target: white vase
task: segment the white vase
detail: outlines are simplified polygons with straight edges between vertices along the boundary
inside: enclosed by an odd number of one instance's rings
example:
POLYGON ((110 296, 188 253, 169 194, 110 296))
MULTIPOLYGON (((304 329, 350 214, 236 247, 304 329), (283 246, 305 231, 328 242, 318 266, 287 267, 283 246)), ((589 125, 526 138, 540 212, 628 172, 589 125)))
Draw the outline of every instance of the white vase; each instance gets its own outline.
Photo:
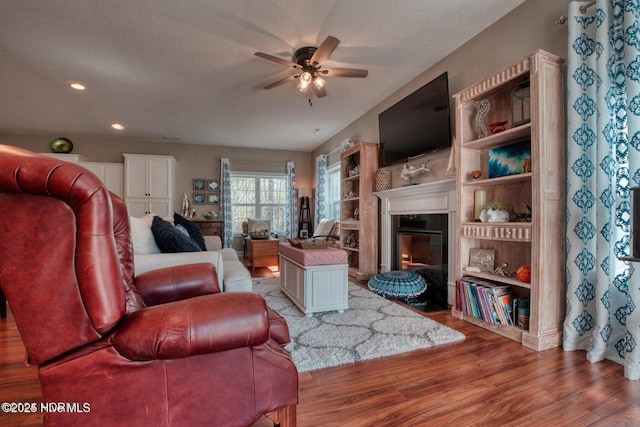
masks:
POLYGON ((509 213, 505 210, 483 209, 480 214, 480 222, 509 222, 509 213))

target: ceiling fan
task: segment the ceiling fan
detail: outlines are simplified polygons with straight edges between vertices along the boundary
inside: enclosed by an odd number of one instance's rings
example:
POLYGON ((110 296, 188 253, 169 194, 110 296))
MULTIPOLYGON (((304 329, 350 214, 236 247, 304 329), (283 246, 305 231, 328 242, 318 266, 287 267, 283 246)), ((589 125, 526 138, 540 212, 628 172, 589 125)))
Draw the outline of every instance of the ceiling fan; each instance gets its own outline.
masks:
POLYGON ((310 88, 317 97, 321 98, 327 95, 325 87, 325 81, 321 76, 332 77, 366 78, 369 70, 346 68, 322 68, 323 64, 338 46, 340 40, 332 36, 328 36, 319 47, 308 46, 302 47, 296 50, 293 55, 293 62, 276 56, 261 52, 255 52, 256 56, 293 68, 299 73, 284 78, 274 82, 264 87, 264 89, 270 89, 279 86, 288 82, 298 80, 297 86, 300 91, 305 92, 310 88))

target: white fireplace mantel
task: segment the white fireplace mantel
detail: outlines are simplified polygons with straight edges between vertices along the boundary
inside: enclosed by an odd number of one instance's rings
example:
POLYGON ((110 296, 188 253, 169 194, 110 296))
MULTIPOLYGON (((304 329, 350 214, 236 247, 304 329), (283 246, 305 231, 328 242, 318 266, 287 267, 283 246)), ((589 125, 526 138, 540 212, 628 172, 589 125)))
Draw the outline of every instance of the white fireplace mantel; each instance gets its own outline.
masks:
POLYGON ((452 305, 455 289, 453 281, 455 277, 455 249, 456 198, 455 179, 449 179, 408 186, 373 193, 381 200, 381 219, 380 226, 381 230, 380 237, 381 249, 380 272, 390 271, 392 267, 392 245, 393 220, 392 216, 396 215, 419 214, 433 214, 444 213, 448 214, 448 260, 449 265, 448 302, 452 305))

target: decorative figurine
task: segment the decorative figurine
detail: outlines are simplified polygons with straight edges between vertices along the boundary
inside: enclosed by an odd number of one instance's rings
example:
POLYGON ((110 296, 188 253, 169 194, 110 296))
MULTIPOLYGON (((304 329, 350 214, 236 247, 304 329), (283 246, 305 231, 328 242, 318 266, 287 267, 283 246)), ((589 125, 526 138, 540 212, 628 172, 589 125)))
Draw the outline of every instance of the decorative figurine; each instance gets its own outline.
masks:
POLYGON ((184 193, 182 205, 182 216, 186 218, 190 218, 192 209, 193 207, 187 195, 187 193, 184 193))
POLYGON ((530 283, 531 281, 531 267, 527 265, 522 265, 524 266, 520 266, 516 272, 516 277, 521 281, 525 283, 530 283))
POLYGON ((505 131, 505 125, 509 122, 507 121, 499 121, 490 124, 490 130, 491 134, 496 134, 505 131))
POLYGON ((471 179, 473 180, 477 180, 481 178, 482 176, 482 171, 480 170, 474 170, 470 172, 471 179))
POLYGON ((525 206, 528 211, 529 212, 516 212, 516 211, 512 209, 512 213, 514 214, 515 220, 517 222, 531 222, 532 220, 532 210, 530 206, 528 204, 524 203, 525 206))
POLYGON ((345 238, 344 243, 344 245, 347 247, 353 247, 354 244, 355 246, 355 237, 353 233, 351 233, 345 238))
POLYGON ((358 196, 354 191, 344 192, 343 200, 348 200, 358 198, 358 196))
POLYGON ((475 118, 476 125, 478 129, 478 139, 484 138, 489 135, 488 131, 485 124, 485 119, 490 109, 491 104, 489 100, 485 99, 474 103, 478 109, 475 118))
POLYGON ((511 273, 507 270, 508 264, 506 263, 502 263, 501 265, 494 270, 493 274, 497 276, 507 277, 511 277, 511 273))
POLYGON ((401 178, 408 180, 417 176, 421 175, 425 173, 430 173, 430 169, 426 167, 430 161, 430 159, 423 163, 417 167, 409 164, 405 164, 401 173, 401 178))

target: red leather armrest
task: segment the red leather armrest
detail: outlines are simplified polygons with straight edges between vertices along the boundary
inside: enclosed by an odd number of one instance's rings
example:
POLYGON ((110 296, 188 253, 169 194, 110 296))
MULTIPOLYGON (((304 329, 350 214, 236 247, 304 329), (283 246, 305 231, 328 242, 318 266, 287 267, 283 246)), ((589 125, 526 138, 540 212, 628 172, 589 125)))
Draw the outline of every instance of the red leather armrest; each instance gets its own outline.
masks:
POLYGON ((235 292, 209 295, 138 310, 124 319, 111 339, 115 349, 126 358, 133 360, 173 359, 228 350, 236 348, 255 346, 265 343, 269 337, 269 322, 266 303, 258 294, 247 292, 235 292))
POLYGON ((150 271, 140 274, 134 278, 134 283, 145 303, 149 306, 186 299, 198 296, 221 293, 215 267, 209 263, 197 263, 164 268, 150 271))
POLYGON ((280 315, 280 314, 269 308, 268 307, 270 326, 270 336, 276 340, 280 345, 285 346, 291 342, 288 325, 285 318, 280 315))

